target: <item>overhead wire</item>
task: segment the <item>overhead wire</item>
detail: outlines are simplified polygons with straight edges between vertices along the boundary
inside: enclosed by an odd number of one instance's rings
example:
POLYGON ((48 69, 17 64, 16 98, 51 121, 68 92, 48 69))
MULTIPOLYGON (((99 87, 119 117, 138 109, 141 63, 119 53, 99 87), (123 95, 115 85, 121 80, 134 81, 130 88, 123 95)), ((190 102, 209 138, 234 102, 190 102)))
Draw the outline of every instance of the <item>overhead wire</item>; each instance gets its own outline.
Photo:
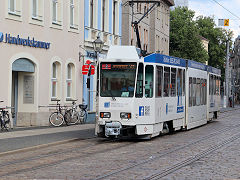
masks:
POLYGON ((224 9, 234 16, 239 20, 240 20, 240 17, 236 15, 236 14, 232 12, 228 9, 226 8, 216 0, 210 0, 213 1, 223 8, 224 9))

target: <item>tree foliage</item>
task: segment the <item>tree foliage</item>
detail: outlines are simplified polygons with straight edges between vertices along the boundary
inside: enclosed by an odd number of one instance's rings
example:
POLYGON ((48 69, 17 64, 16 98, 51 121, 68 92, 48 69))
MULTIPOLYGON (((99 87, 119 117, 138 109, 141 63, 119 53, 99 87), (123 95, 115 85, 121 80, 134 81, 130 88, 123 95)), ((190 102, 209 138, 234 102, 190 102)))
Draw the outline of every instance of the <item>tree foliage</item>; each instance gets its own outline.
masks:
POLYGON ((200 38, 199 35, 199 30, 196 23, 193 19, 195 14, 195 12, 187 9, 188 8, 182 7, 184 8, 179 7, 172 11, 170 13, 170 55, 186 59, 189 59, 204 63, 208 60, 208 56, 207 52, 204 48, 200 38))
POLYGON ((230 48, 232 44, 233 31, 228 30, 224 30, 226 29, 216 27, 213 17, 206 17, 200 16, 194 19, 195 12, 186 8, 179 7, 174 10, 170 12, 170 55, 180 57, 186 59, 190 59, 198 61, 203 63, 208 60, 208 64, 214 67, 222 69, 222 74, 224 74, 224 63, 226 59, 226 48, 227 40, 229 40, 230 48), (208 49, 208 54, 204 49, 203 45, 200 38, 201 36, 209 40, 208 49))
POLYGON ((226 59, 226 54, 227 40, 229 40, 230 47, 232 46, 232 42, 233 32, 222 28, 219 28, 215 27, 215 23, 213 18, 212 17, 208 17, 199 16, 196 20, 197 26, 199 30, 199 34, 209 40, 209 47, 208 51, 209 57, 208 64, 213 67, 220 68, 222 72, 223 75, 225 70, 224 68, 224 64, 226 59))

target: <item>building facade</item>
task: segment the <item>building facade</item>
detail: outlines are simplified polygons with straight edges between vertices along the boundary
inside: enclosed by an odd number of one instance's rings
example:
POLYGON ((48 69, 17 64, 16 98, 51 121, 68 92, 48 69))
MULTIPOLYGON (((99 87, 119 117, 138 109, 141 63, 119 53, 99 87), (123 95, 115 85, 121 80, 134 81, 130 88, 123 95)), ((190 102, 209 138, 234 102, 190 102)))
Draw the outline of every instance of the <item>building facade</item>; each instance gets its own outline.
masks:
MULTIPOLYGON (((142 49, 150 53, 155 53, 155 52, 167 55, 169 55, 169 41, 170 19, 170 7, 174 5, 173 0, 160 0, 160 6, 155 6, 153 10, 140 22, 138 26, 142 49)), ((124 4, 122 12, 123 21, 122 28, 122 45, 133 45, 137 47, 136 34, 132 25, 132 21, 138 21, 143 15, 152 5, 151 3, 135 3, 133 8, 127 4, 128 0, 123 0, 123 4, 124 4)))
MULTIPOLYGON (((96 54, 94 51, 92 42, 96 40, 98 35, 104 44, 102 52, 99 54, 99 58, 104 58, 110 45, 121 45, 122 27, 122 0, 85 0, 84 27, 84 46, 82 49, 83 58, 82 58, 84 65, 89 59, 95 67, 97 63, 96 54)), ((83 102, 88 105, 88 109, 91 113, 96 111, 96 85, 97 79, 96 73, 93 75, 84 75, 83 80, 83 102), (90 87, 87 86, 87 81, 88 77, 90 80, 90 87)))
POLYGON ((0 79, 1 87, 0 93, 1 95, 0 100, 4 101, 1 105, 1 107, 5 106, 14 107, 15 117, 12 122, 14 126, 34 126, 49 125, 48 120, 51 108, 45 106, 56 105, 56 99, 61 100, 60 104, 68 104, 70 99, 82 99, 82 86, 81 63, 79 60, 79 46, 84 44, 84 1, 80 0, 51 0, 47 1, 41 0, 2 0, 0 8, 0 45, 1 63, 0 70, 2 78, 0 79))
POLYGON ((240 103, 240 34, 236 39, 234 43, 234 47, 233 52, 231 55, 232 67, 232 79, 231 83, 232 81, 233 90, 235 94, 237 103, 240 103))

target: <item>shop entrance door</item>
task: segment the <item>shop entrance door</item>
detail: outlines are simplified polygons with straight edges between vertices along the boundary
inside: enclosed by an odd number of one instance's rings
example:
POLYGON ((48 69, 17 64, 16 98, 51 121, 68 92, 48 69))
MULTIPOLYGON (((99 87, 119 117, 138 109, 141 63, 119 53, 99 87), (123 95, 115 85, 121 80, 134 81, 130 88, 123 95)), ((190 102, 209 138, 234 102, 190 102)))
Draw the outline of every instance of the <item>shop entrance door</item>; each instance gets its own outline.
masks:
MULTIPOLYGON (((35 71, 35 67, 33 63, 29 60, 25 58, 20 58, 13 62, 12 67, 12 94, 11 103, 11 107, 15 107, 11 110, 14 115, 13 122, 13 126, 17 126, 18 113, 19 107, 19 98, 24 98, 23 97, 22 93, 23 89, 23 84, 25 79, 23 77, 26 72, 26 74, 31 73, 32 75, 35 71), (22 88, 22 89, 20 88, 19 90, 20 84, 22 88), (19 95, 20 94, 22 95, 19 95)), ((22 99, 20 100, 23 101, 22 99)))

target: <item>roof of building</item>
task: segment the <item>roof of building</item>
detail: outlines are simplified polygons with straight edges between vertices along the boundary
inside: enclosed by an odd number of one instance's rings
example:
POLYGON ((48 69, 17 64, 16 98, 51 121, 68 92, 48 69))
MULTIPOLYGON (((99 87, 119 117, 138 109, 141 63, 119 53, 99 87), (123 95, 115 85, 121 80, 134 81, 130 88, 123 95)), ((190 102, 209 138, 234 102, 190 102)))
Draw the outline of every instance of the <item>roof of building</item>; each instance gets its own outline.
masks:
POLYGON ((174 0, 163 0, 164 2, 170 6, 174 6, 175 5, 174 0))

